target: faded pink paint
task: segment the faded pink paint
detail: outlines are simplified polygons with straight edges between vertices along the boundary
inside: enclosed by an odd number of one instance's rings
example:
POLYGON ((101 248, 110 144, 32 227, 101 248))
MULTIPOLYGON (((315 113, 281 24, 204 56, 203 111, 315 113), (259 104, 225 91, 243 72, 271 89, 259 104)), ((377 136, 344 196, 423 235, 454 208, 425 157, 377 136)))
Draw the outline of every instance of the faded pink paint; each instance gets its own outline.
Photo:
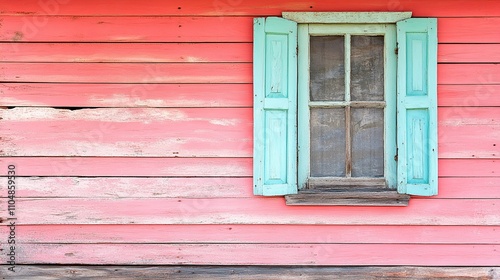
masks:
MULTIPOLYGON (((121 224, 309 224, 358 225, 500 225, 500 199, 438 199, 434 198, 412 199, 407 207, 354 206, 287 206, 283 197, 254 197, 250 198, 122 198, 118 199, 70 198, 17 199, 17 204, 23 212, 18 224, 121 224)), ((7 203, 5 199, 0 199, 0 203, 7 203)))
MULTIPOLYGON (((130 264, 313 265, 436 265, 464 266, 499 264, 500 189, 499 138, 500 75, 498 65, 500 2, 483 0, 454 3, 433 0, 411 1, 309 1, 277 0, 270 6, 267 0, 243 1, 198 1, 152 1, 124 0, 118 6, 95 0, 59 1, 50 14, 38 1, 19 2, 0 0, 2 25, 0 35, 0 106, 27 108, 2 109, 0 167, 15 164, 18 175, 27 177, 18 180, 19 258, 26 263, 130 264), (439 58, 439 195, 431 198, 412 197, 408 207, 332 207, 286 206, 282 197, 265 198, 252 195, 252 17, 278 15, 285 11, 412 11, 415 17, 438 16, 439 58), (69 106, 102 108, 76 111, 44 108, 69 106), (86 137, 101 126, 110 124, 105 134, 86 137)), ((5 236, 6 227, 0 226, 0 235, 5 236)))

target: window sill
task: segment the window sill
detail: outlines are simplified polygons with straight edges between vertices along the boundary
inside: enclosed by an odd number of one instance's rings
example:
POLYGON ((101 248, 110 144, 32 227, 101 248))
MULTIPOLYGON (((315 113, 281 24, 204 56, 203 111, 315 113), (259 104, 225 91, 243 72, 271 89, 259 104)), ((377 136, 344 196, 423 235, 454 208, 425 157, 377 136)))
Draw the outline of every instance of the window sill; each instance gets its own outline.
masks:
POLYGON ((407 206, 411 195, 401 194, 392 189, 371 187, 330 187, 328 188, 300 190, 298 194, 290 195, 285 196, 287 206, 288 205, 326 205, 359 206, 407 206))

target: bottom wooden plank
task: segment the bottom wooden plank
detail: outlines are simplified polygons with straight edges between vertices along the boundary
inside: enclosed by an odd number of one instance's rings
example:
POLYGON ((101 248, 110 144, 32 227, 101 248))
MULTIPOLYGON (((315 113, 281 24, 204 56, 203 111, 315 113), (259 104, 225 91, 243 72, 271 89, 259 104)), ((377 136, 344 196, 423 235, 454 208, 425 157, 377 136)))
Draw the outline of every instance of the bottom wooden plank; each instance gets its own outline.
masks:
POLYGON ((397 244, 33 244, 16 247, 16 259, 19 264, 92 264, 131 265, 396 265, 451 266, 491 266, 500 264, 500 245, 465 245, 397 244))
MULTIPOLYGON (((250 280, 261 279, 283 279, 354 280, 364 279, 368 280, 385 279, 395 280, 400 279, 426 280, 431 279, 499 279, 500 273, 500 267, 410 267, 406 266, 396 267, 323 267, 259 266, 37 266, 23 265, 16 267, 16 272, 6 272, 3 279, 34 279, 38 280, 75 279, 118 279, 122 280, 149 279, 246 279, 250 280)), ((0 271, 8 270, 7 266, 0 266, 0 271)))
MULTIPOLYGON (((379 226, 355 225, 238 225, 232 224, 224 225, 134 225, 25 225, 17 226, 15 230, 17 245, 26 246, 31 243, 63 243, 67 244, 76 243, 84 244, 99 243, 126 243, 157 244, 162 243, 177 244, 181 243, 256 244, 270 243, 279 244, 305 243, 318 244, 342 244, 346 243, 369 244, 395 243, 414 244, 500 244, 499 232, 500 226, 406 226, 402 225, 392 226, 385 225, 379 226)), ((8 226, 0 226, 0 237, 9 236, 10 230, 8 226)))

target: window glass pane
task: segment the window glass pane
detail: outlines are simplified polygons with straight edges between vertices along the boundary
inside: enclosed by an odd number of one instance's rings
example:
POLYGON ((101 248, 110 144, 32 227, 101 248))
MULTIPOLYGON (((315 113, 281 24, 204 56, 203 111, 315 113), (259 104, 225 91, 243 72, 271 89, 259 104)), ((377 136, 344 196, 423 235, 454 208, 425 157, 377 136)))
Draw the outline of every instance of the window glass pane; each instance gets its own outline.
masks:
POLYGON ((384 101, 384 36, 352 36, 351 39, 351 92, 351 100, 356 101, 384 101))
POLYGON ((384 142, 383 138, 384 128, 384 113, 382 108, 351 108, 351 134, 352 140, 351 144, 352 156, 352 177, 384 177, 384 142))
POLYGON ((315 177, 320 176, 345 176, 346 144, 345 108, 330 108, 326 109, 322 108, 311 108, 310 119, 311 132, 310 136, 311 154, 311 176, 315 177))
POLYGON ((345 93, 344 46, 344 36, 312 36, 310 39, 310 101, 341 101, 345 99, 345 93))

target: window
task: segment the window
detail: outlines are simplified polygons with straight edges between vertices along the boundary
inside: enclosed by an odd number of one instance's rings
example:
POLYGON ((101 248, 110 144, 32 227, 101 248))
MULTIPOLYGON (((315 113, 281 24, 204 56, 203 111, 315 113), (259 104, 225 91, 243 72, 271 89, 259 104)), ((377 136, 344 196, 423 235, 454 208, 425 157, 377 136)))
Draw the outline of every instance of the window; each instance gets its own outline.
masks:
POLYGON ((256 18, 254 25, 254 110, 254 193, 258 195, 287 195, 288 204, 307 204, 406 205, 409 197, 405 194, 432 195, 437 193, 436 96, 436 19, 408 19, 411 13, 284 13, 290 20, 279 18, 256 18))

